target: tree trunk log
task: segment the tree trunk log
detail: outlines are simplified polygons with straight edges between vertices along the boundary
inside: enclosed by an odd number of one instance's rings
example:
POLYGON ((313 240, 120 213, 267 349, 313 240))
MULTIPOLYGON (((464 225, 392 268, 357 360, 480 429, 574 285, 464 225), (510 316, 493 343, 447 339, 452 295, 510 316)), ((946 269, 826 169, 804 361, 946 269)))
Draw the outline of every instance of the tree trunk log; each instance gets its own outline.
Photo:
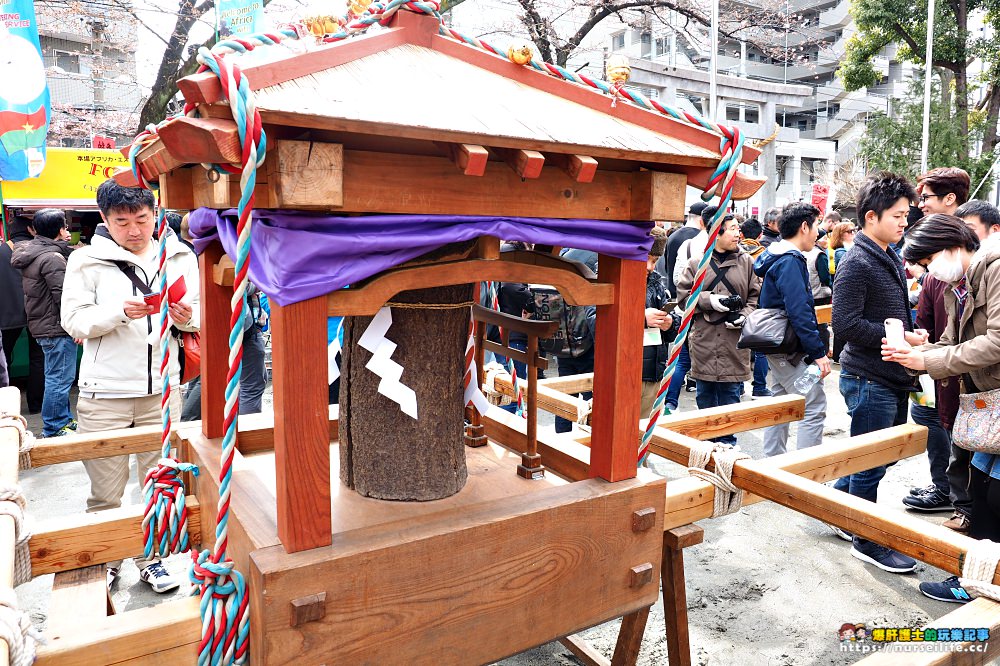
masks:
MULTIPOLYGON (((464 356, 469 330, 470 311, 468 307, 449 309, 415 309, 392 306, 392 324, 385 337, 398 345, 391 358, 404 367, 400 381, 416 393, 418 420, 400 411, 400 406, 377 391, 381 379, 365 367, 373 354, 356 344, 373 318, 353 317, 346 319, 340 396, 341 418, 340 475, 345 484, 364 496, 387 500, 424 501, 440 499, 457 493, 465 484, 467 477, 463 436, 464 410, 463 398, 464 356)), ((473 297, 473 284, 402 292, 392 302, 434 304, 468 303, 473 297)))

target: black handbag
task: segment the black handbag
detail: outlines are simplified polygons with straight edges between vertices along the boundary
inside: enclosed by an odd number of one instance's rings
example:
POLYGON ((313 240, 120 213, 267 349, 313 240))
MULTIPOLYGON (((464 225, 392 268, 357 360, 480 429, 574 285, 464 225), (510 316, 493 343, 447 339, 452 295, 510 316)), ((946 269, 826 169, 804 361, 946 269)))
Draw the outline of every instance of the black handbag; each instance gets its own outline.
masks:
POLYGON ((782 309, 766 308, 758 308, 748 315, 743 325, 737 347, 741 349, 749 349, 760 354, 791 354, 798 350, 798 339, 791 325, 786 311, 782 309))

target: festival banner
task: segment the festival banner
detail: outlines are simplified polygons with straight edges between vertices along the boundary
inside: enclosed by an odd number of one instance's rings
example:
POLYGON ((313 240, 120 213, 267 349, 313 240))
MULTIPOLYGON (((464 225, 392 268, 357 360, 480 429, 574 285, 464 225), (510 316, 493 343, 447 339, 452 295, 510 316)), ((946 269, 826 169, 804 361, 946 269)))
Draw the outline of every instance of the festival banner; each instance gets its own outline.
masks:
POLYGON ((30 0, 0 0, 0 181, 18 181, 37 177, 44 168, 46 151, 45 147, 50 115, 50 103, 33 4, 30 0))
POLYGON ((811 203, 819 209, 821 217, 826 214, 826 212, 830 190, 829 185, 813 184, 811 196, 811 203))
POLYGON ((216 31, 219 39, 234 35, 254 33, 262 29, 263 9, 263 0, 217 0, 217 10, 216 31))

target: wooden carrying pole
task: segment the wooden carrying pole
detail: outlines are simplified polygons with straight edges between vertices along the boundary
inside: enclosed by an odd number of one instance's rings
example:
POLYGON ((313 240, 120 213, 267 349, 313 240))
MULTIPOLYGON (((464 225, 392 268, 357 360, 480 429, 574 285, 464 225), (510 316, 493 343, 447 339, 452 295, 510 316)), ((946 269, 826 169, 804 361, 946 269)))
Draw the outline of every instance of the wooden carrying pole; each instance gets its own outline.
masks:
MULTIPOLYGON (((0 486, 16 486, 18 481, 18 463, 20 447, 19 433, 15 427, 0 427, 0 486)), ((0 518, 0 588, 13 589, 13 575, 15 551, 15 523, 13 517, 3 514, 0 518)), ((0 388, 0 413, 19 415, 21 402, 19 389, 13 387, 0 388)), ((6 666, 9 662, 9 647, 5 641, 0 641, 0 666, 6 666)))

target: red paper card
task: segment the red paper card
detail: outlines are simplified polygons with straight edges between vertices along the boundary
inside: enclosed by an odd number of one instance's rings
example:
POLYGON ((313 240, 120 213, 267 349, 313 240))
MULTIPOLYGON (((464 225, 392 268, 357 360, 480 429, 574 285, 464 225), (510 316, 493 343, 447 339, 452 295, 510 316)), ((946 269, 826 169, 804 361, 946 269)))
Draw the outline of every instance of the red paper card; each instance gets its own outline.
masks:
POLYGON ((168 303, 176 303, 181 301, 187 292, 185 279, 182 274, 168 289, 168 303))

